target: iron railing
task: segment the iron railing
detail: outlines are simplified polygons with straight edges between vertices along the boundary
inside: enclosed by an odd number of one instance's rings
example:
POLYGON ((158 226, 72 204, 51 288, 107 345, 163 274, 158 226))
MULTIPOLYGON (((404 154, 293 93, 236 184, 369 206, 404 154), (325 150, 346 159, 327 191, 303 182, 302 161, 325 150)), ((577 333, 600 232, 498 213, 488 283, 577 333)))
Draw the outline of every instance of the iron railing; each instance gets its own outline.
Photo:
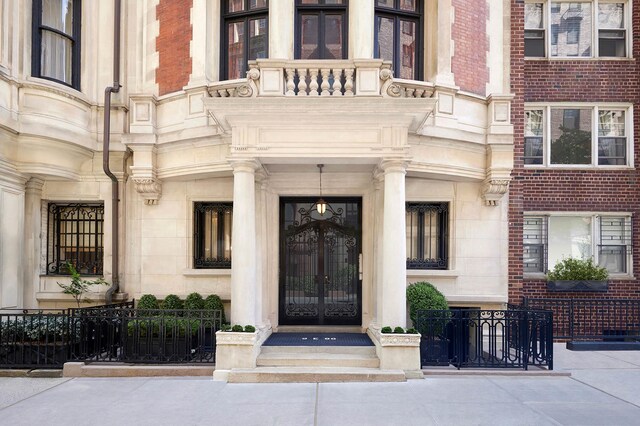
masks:
POLYGON ((215 363, 216 333, 222 327, 221 311, 197 310, 146 310, 122 309, 87 311, 71 319, 72 327, 77 328, 78 344, 73 347, 70 353, 70 360, 90 362, 171 363, 215 363))
POLYGON ((222 326, 222 312, 209 310, 146 310, 134 309, 134 301, 125 303, 64 310, 4 310, 0 312, 0 368, 61 368, 66 361, 103 362, 180 363, 215 363, 215 334, 222 326))
POLYGON ((453 365, 458 368, 521 368, 527 370, 530 365, 543 366, 553 370, 553 317, 550 311, 516 309, 500 310, 460 310, 428 310, 418 311, 414 326, 421 334, 421 357, 422 365, 453 365))
POLYGON ((0 314, 0 368, 61 368, 68 358, 70 341, 74 339, 73 330, 69 328, 69 315, 67 310, 3 310, 0 314))
POLYGON ((542 298, 525 298, 523 300, 523 307, 528 308, 549 310, 553 312, 554 320, 554 337, 559 340, 582 341, 640 341, 640 299, 602 299, 542 298))

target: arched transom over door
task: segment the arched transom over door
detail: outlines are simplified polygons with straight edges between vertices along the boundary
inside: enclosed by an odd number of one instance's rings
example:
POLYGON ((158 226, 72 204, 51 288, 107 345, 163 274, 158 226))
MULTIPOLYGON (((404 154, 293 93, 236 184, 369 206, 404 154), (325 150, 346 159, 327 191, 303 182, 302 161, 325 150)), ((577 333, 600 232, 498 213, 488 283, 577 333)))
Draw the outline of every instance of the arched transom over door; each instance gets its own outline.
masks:
POLYGON ((361 325, 362 289, 360 275, 361 229, 361 199, 348 198, 326 198, 328 205, 325 213, 321 215, 316 209, 315 200, 306 198, 282 198, 280 205, 280 306, 279 323, 285 325, 361 325))

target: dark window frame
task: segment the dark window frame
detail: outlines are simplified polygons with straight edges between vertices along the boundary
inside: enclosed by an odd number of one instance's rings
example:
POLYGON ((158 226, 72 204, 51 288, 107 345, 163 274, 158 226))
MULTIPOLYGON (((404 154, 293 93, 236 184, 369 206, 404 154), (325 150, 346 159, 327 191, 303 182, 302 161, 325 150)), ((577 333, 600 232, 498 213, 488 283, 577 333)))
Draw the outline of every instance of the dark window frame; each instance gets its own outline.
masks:
POLYGON ((42 24, 42 0, 34 0, 32 4, 32 29, 31 74, 36 77, 56 82, 80 91, 81 87, 81 41, 82 19, 82 0, 74 0, 73 7, 73 15, 72 36, 51 27, 42 24), (51 32, 70 40, 72 44, 72 80, 71 84, 48 76, 42 75, 41 64, 42 40, 42 31, 51 32))
POLYGON ((417 256, 410 258, 407 252, 407 257, 406 268, 413 270, 420 269, 441 270, 445 270, 449 269, 449 220, 450 202, 407 202, 405 206, 406 213, 413 212, 418 212, 418 241, 417 256), (439 221, 436 236, 431 236, 438 239, 437 248, 438 258, 425 258, 425 242, 423 238, 424 234, 425 220, 425 212, 437 212, 439 221))
MULTIPOLYGON (((248 70, 248 61, 253 60, 249 58, 250 40, 249 21, 256 19, 266 19, 265 49, 267 58, 269 55, 269 0, 266 3, 266 7, 250 10, 249 7, 249 0, 243 0, 244 4, 244 10, 236 12, 228 12, 228 5, 230 0, 225 0, 221 2, 221 35, 220 39, 222 42, 221 46, 220 81, 229 79, 228 61, 229 57, 229 48, 228 31, 227 27, 229 23, 243 22, 244 26, 243 54, 244 58, 244 68, 241 74, 246 74, 248 70)), ((238 78, 244 77, 242 75, 238 78)))
POLYGON ((424 64, 424 6, 423 1, 417 1, 415 12, 400 9, 400 0, 394 0, 394 8, 376 5, 374 15, 374 58, 379 50, 378 32, 377 27, 379 17, 381 17, 394 20, 394 29, 393 44, 394 58, 392 62, 394 77, 400 78, 400 69, 404 59, 402 48, 400 41, 402 30, 402 21, 411 21, 415 22, 415 36, 416 50, 415 62, 413 66, 414 72, 413 80, 423 80, 424 64))
MULTIPOLYGON (((223 258, 207 259, 204 255, 205 250, 204 229, 204 219, 207 211, 216 212, 218 215, 218 236, 224 237, 224 226, 225 228, 224 215, 225 212, 233 212, 233 203, 229 202, 194 202, 194 213, 193 218, 194 222, 193 233, 193 264, 195 269, 231 269, 232 262, 232 258, 223 258)), ((219 238, 216 242, 218 253, 224 252, 224 241, 219 238)))
MULTIPOLYGON (((326 50, 324 21, 324 17, 328 14, 333 15, 340 14, 343 16, 342 29, 342 51, 343 57, 335 60, 341 60, 348 59, 348 41, 349 35, 348 31, 349 9, 349 1, 345 0, 344 4, 324 4, 322 0, 317 4, 302 4, 301 0, 296 0, 295 7, 295 23, 294 46, 294 59, 301 59, 302 49, 302 14, 316 14, 319 16, 318 23, 318 45, 323 47, 322 53, 326 50)), ((317 60, 323 60, 326 59, 322 57, 317 60)))
MULTIPOLYGON (((71 262, 80 274, 99 276, 103 275, 104 247, 104 203, 88 203, 50 202, 47 206, 48 219, 47 226, 47 243, 46 256, 47 260, 46 275, 70 275, 70 271, 66 266, 66 262, 71 262), (86 246, 80 244, 80 238, 88 235, 93 237, 95 241, 95 246, 90 245, 86 246), (62 232, 62 223, 71 223, 75 223, 75 232, 62 232), (80 259, 80 253, 93 253, 93 259, 80 259), (64 236, 69 236, 72 241, 71 245, 61 244, 64 236), (94 232, 86 232, 87 223, 94 223, 94 232), (61 253, 64 248, 69 249, 69 253, 75 253, 75 257, 66 253, 61 253), (73 212, 78 212, 74 219, 73 212)), ((68 231, 66 224, 64 231, 68 231)))

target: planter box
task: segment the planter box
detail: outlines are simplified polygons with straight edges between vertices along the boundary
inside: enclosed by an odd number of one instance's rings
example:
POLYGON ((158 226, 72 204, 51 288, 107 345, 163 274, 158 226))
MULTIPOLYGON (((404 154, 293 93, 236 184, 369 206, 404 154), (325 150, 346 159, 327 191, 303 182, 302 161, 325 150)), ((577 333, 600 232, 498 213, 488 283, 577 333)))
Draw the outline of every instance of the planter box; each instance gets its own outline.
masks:
POLYGON ((159 337, 142 337, 134 340, 133 336, 128 336, 122 356, 122 361, 129 362, 187 362, 191 360, 192 355, 196 348, 198 343, 197 336, 183 337, 174 338, 168 337, 162 339, 159 337))
POLYGON ((60 367, 68 360, 69 344, 64 343, 50 344, 35 342, 28 342, 24 343, 9 344, 0 346, 0 365, 6 368, 17 367, 60 367))
POLYGON ((551 292, 606 292, 608 289, 608 281, 592 280, 563 280, 559 281, 547 281, 547 290, 551 292))

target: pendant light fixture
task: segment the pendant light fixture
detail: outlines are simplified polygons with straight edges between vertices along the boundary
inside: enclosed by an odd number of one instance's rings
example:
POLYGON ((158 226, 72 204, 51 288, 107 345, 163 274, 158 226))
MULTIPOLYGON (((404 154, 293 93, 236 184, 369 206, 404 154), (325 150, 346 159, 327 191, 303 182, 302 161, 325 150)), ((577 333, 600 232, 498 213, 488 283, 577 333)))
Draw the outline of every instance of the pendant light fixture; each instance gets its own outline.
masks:
POLYGON ((321 216, 325 213, 327 208, 327 204, 323 198, 322 197, 322 173, 324 165, 322 164, 318 164, 317 166, 319 169, 320 194, 320 199, 316 202, 316 207, 317 211, 321 216))

